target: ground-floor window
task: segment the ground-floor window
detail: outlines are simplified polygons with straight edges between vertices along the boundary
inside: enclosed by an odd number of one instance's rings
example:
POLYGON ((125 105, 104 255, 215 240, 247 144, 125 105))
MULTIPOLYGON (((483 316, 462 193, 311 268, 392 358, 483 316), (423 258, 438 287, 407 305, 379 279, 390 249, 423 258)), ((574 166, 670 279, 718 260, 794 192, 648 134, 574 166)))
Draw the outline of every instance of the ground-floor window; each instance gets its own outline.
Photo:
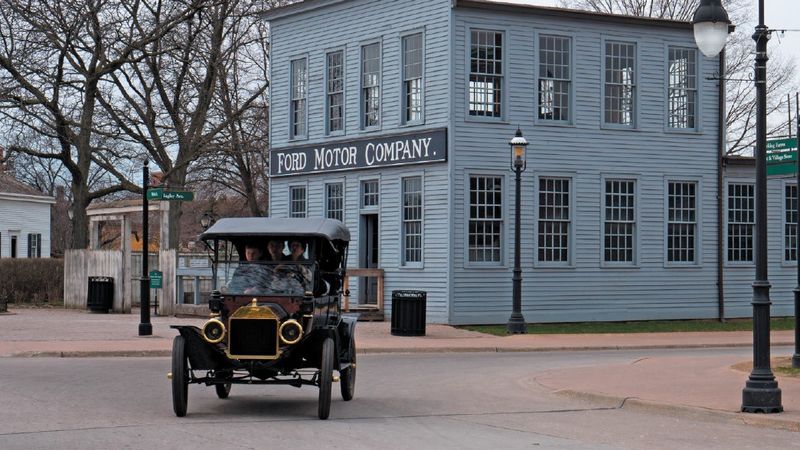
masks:
POLYGON ((755 220, 754 201, 754 185, 743 183, 729 183, 728 188, 728 212, 727 241, 728 245, 727 258, 728 262, 753 262, 753 241, 755 220))
POLYGON ((784 261, 797 261, 797 226, 798 220, 797 185, 787 184, 785 188, 784 235, 784 261))
POLYGON ((636 207, 635 202, 635 180, 606 179, 604 185, 604 238, 603 247, 604 261, 610 263, 633 263, 635 254, 636 207))
POLYGON ((694 263, 696 258, 697 212, 696 196, 697 188, 697 183, 692 181, 668 181, 667 196, 667 261, 671 263, 694 263))
POLYGON ((480 262, 501 263, 501 258, 503 223, 503 177, 495 176, 471 175, 469 179, 469 213, 468 236, 468 258, 470 262, 480 262))
POLYGON ((541 177, 539 181, 538 204, 538 262, 552 262, 569 263, 571 214, 570 209, 570 178, 559 178, 541 177))
POLYGON ((422 178, 418 176, 402 178, 402 223, 403 265, 408 265, 422 262, 422 178))
POLYGON ((344 205, 344 194, 343 183, 339 182, 340 183, 329 183, 325 185, 326 207, 326 217, 343 221, 344 205))
POLYGON ((289 217, 294 218, 302 218, 306 217, 307 206, 306 193, 306 186, 292 186, 290 189, 290 212, 289 217))

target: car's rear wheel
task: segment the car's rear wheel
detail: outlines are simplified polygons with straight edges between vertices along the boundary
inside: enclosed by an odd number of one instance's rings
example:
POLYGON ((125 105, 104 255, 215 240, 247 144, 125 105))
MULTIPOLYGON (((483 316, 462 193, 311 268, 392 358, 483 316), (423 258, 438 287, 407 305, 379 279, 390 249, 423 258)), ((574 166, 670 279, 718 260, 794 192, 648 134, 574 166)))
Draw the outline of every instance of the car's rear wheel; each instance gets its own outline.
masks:
POLYGON ((351 365, 340 372, 341 377, 340 378, 342 398, 346 401, 351 401, 354 395, 356 376, 356 355, 355 340, 351 336, 349 347, 349 353, 351 356, 351 365))
POLYGON ((224 384, 216 384, 215 387, 216 393, 219 399, 225 399, 229 397, 230 392, 232 384, 230 383, 226 383, 224 384))
POLYGON ((332 378, 335 354, 334 347, 334 341, 330 338, 326 338, 323 342, 321 355, 321 359, 319 377, 319 391, 318 414, 319 419, 325 420, 329 417, 331 400, 332 378))
POLYGON ((186 346, 184 337, 179 335, 175 337, 173 341, 172 358, 172 390, 173 408, 177 417, 184 417, 187 412, 188 395, 189 373, 189 368, 188 359, 185 352, 186 346))

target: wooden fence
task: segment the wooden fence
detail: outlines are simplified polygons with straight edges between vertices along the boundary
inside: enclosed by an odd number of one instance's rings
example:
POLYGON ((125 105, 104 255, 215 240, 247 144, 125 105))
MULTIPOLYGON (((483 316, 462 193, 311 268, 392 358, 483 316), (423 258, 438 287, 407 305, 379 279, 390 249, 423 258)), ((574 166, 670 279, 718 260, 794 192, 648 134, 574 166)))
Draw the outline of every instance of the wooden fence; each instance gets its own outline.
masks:
POLYGON ((112 308, 115 313, 131 313, 130 294, 130 280, 126 279, 123 264, 122 252, 118 250, 67 250, 65 254, 64 269, 64 307, 86 309, 87 305, 88 283, 88 278, 94 276, 112 277, 114 281, 114 296, 112 308))

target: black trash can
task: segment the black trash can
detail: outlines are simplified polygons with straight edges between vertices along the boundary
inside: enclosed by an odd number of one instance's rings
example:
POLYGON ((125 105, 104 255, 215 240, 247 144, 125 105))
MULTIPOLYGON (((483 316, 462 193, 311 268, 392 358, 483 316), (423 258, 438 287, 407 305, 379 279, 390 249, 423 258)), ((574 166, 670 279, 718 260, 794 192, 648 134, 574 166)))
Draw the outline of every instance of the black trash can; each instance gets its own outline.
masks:
POLYGON ((426 291, 394 290, 392 293, 392 301, 391 334, 399 336, 425 336, 426 314, 426 291))
POLYGON ((114 286, 114 281, 112 277, 103 277, 95 276, 88 279, 87 307, 91 312, 102 313, 108 313, 113 306, 114 286))

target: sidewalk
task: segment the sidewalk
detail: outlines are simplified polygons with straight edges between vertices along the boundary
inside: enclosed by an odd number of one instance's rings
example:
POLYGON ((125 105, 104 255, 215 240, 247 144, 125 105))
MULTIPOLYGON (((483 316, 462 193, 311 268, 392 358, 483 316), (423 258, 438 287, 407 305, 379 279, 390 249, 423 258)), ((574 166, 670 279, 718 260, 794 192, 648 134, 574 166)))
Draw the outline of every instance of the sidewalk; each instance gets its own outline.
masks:
MULTIPOLYGON (((653 409, 680 414, 713 414, 724 419, 796 431, 800 431, 800 379, 781 377, 779 383, 783 396, 784 414, 763 415, 739 413, 742 389, 748 374, 731 367, 742 362, 742 357, 680 357, 660 356, 623 364, 548 371, 536 377, 535 382, 558 394, 629 408, 653 409)), ((0 314, 0 357, 170 356, 173 337, 178 333, 168 327, 174 324, 202 325, 204 318, 151 317, 153 336, 138 337, 139 314, 93 314, 85 311, 58 309, 12 309, 9 314, 0 314)), ((501 352, 726 347, 752 347, 752 332, 649 333, 617 334, 491 336, 443 325, 427 324, 425 337, 391 336, 389 322, 358 322, 356 336, 359 353, 474 352, 501 352)), ((772 332, 772 345, 794 345, 794 331, 772 332)), ((792 352, 789 348, 774 356, 787 356, 792 352)))

